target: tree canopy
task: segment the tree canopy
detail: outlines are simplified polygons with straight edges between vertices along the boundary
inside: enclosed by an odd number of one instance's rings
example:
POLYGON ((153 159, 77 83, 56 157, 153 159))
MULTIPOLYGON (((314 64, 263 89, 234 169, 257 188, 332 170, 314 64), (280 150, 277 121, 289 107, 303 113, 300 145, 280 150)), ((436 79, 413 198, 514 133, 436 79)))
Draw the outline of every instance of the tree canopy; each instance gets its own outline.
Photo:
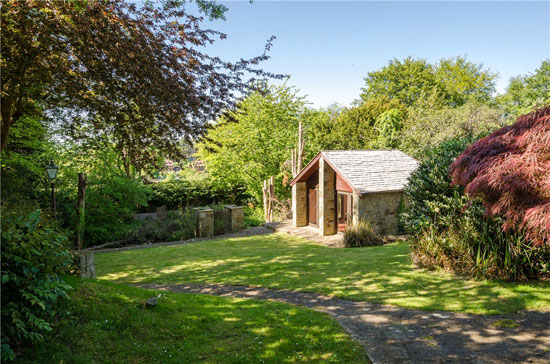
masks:
POLYGON ((261 182, 271 176, 276 176, 276 193, 279 198, 288 197, 288 189, 283 189, 282 182, 286 173, 286 179, 290 178, 290 166, 285 166, 286 162, 290 160, 290 150, 296 147, 299 123, 303 121, 308 125, 306 104, 303 98, 298 95, 296 89, 284 85, 278 87, 270 86, 253 93, 238 104, 237 108, 226 115, 218 119, 216 123, 208 132, 205 138, 197 145, 199 158, 204 161, 211 176, 221 184, 245 185, 248 192, 257 201, 262 201, 262 187, 261 182))
MULTIPOLYGON (((208 55, 200 49, 218 39, 225 39, 225 34, 201 28, 202 18, 190 15, 186 10, 186 1, 172 1, 135 3, 116 0, 63 2, 62 1, 6 1, 2 7, 2 107, 2 151, 5 147, 11 126, 19 120, 27 103, 39 102, 48 116, 72 138, 92 140, 96 143, 113 143, 126 160, 138 167, 152 156, 151 146, 173 154, 178 153, 179 140, 183 138, 192 139, 204 133, 206 123, 216 118, 222 111, 234 107, 237 98, 251 89, 247 77, 255 78, 276 77, 257 68, 257 64, 269 57, 264 53, 257 57, 232 63, 208 55)), ((223 16, 223 10, 210 1, 200 1, 199 6, 211 17, 223 16)), ((268 40, 265 50, 270 48, 272 40, 268 40)))
POLYGON ((315 143, 322 149, 328 150, 333 149, 367 149, 376 147, 377 140, 379 132, 375 126, 378 118, 383 114, 389 110, 394 109, 404 112, 406 108, 399 100, 391 99, 386 96, 379 96, 370 98, 358 106, 343 109, 341 112, 314 126, 318 129, 315 133, 316 137, 315 143))
POLYGON ((388 65, 376 71, 369 72, 365 80, 365 85, 360 96, 363 101, 376 96, 385 96, 389 98, 398 100, 407 106, 413 106, 419 100, 433 95, 449 106, 460 106, 470 99, 474 98, 479 101, 487 102, 491 100, 495 91, 494 81, 497 75, 484 69, 482 65, 476 64, 461 56, 452 58, 444 58, 434 65, 430 64, 424 59, 415 59, 409 56, 403 60, 394 59, 389 61, 388 65))
POLYGON ((505 115, 514 118, 521 114, 527 113, 538 107, 543 106, 550 103, 550 59, 547 59, 542 62, 541 66, 537 69, 532 74, 514 77, 510 81, 505 94, 499 97, 499 102, 503 107, 505 115))

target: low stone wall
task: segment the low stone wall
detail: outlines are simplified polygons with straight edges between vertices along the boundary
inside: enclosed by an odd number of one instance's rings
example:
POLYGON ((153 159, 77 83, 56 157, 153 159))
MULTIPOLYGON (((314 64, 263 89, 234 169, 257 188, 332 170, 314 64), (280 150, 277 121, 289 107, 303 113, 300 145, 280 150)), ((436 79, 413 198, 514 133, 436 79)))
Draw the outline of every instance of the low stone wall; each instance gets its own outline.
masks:
POLYGON ((178 213, 182 211, 178 210, 171 210, 158 213, 160 212, 142 213, 138 213, 133 215, 134 220, 137 221, 143 221, 149 219, 157 219, 159 214, 174 213, 178 213))

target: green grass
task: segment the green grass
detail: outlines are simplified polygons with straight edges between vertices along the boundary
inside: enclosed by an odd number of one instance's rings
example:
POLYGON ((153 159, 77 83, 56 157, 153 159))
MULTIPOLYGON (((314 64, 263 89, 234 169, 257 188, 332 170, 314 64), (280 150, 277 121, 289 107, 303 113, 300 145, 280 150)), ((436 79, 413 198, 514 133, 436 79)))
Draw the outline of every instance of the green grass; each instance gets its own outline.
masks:
POLYGON ((151 308, 144 307, 144 300, 161 293, 105 282, 82 281, 72 278, 68 282, 76 287, 71 294, 72 299, 65 302, 60 319, 56 320, 54 332, 45 337, 43 342, 27 350, 16 362, 23 363, 213 363, 325 362, 366 363, 366 358, 362 347, 350 339, 335 321, 327 315, 308 309, 280 303, 217 297, 180 293, 162 293, 158 306, 151 308))
POLYGON ((526 283, 514 283, 498 281, 478 281, 461 278, 445 272, 431 272, 416 268, 409 260, 409 245, 404 242, 375 247, 345 249, 329 248, 286 234, 273 234, 202 242, 188 245, 170 246, 110 253, 96 254, 96 269, 99 279, 127 283, 219 283, 289 289, 314 292, 350 299, 397 305, 404 307, 428 310, 442 310, 483 314, 511 313, 523 309, 550 309, 550 282, 526 283))

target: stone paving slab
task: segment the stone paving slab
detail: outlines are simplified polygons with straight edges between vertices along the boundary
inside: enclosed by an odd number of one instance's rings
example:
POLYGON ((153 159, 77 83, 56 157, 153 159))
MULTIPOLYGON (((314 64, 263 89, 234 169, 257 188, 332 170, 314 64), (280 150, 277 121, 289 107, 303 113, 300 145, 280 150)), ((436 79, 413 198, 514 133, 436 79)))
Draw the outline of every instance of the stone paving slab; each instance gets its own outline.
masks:
POLYGON ((337 234, 324 236, 319 235, 319 231, 316 227, 308 226, 294 228, 291 220, 286 220, 275 222, 265 223, 264 226, 276 232, 283 232, 292 235, 298 236, 308 240, 322 244, 329 247, 343 247, 343 235, 340 231, 337 234))
POLYGON ((137 284, 138 287, 150 289, 204 294, 231 297, 278 301, 308 307, 331 315, 351 336, 355 340, 363 345, 369 358, 375 363, 465 363, 480 364, 513 363, 550 363, 550 312, 524 311, 514 315, 499 315, 487 316, 435 311, 425 311, 405 309, 400 307, 339 299, 313 293, 240 286, 209 284, 137 284), (504 319, 509 319, 519 326, 513 327, 498 327, 494 324, 504 319))

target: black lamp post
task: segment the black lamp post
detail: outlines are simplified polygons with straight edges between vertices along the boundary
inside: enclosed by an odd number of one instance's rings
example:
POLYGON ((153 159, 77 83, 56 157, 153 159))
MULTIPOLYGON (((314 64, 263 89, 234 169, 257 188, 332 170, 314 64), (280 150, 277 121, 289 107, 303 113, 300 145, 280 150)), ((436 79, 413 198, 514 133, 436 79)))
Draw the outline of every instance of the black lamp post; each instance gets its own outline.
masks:
POLYGON ((54 218, 55 220, 56 216, 56 207, 55 196, 54 181, 56 177, 58 169, 58 165, 57 167, 52 160, 49 165, 46 166, 46 168, 47 174, 51 182, 51 193, 52 207, 54 218))

